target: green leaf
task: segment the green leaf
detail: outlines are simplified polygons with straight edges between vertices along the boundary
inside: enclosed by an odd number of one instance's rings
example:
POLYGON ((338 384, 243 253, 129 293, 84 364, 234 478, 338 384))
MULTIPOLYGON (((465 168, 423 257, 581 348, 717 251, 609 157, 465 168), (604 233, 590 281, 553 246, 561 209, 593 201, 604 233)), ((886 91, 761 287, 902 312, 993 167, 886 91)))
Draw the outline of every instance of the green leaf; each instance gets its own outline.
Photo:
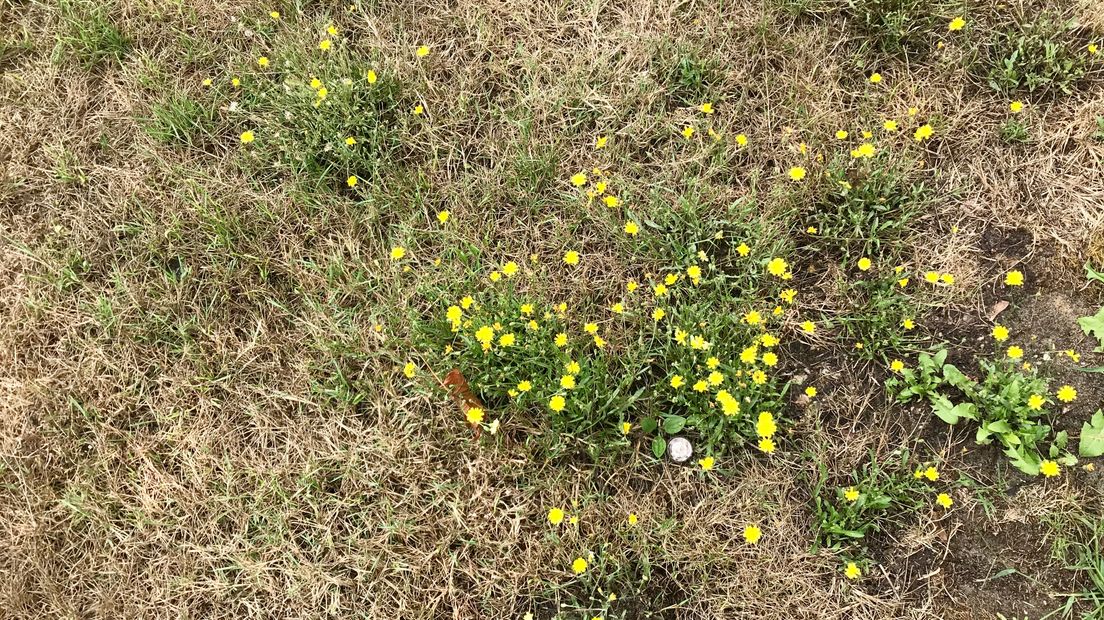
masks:
POLYGON ((655 437, 652 441, 651 445, 652 451, 656 458, 662 458, 666 451, 667 444, 665 440, 661 437, 655 437))
POLYGON ((976 420, 976 407, 971 403, 961 403, 957 405, 953 405, 947 397, 940 395, 932 401, 934 413, 949 424, 954 425, 962 418, 976 420))
POLYGON ((943 376, 951 385, 957 388, 965 390, 972 382, 960 371, 953 365, 948 364, 943 367, 943 376))
POLYGON ((681 416, 673 415, 665 418, 663 425, 664 432, 670 435, 678 434, 686 425, 686 418, 681 416))
POLYGON ((1104 455, 1104 410, 1098 410, 1092 417, 1090 421, 1083 423, 1079 439, 1078 454, 1082 457, 1090 458, 1104 455))
POLYGON ((1007 421, 1001 420, 996 420, 985 425, 986 430, 992 433, 1007 433, 1012 431, 1012 428, 1007 421))
POLYGON ((641 423, 641 427, 644 433, 649 434, 656 432, 658 428, 658 423, 655 417, 648 417, 643 419, 641 423))
POLYGON ((1034 476, 1039 474, 1041 459, 1036 455, 1026 451, 1022 445, 1018 447, 1010 447, 1005 450, 1005 454, 1009 456, 1013 465, 1028 475, 1034 476))
POLYGON ((1095 350, 1095 352, 1104 352, 1104 308, 1101 308, 1095 316, 1078 318, 1078 323, 1086 335, 1091 335, 1099 341, 1100 345, 1095 350))
POLYGON ((1094 280, 1104 283, 1104 273, 1099 272, 1094 270, 1090 262, 1086 262, 1084 267, 1086 271, 1086 278, 1091 281, 1094 280))

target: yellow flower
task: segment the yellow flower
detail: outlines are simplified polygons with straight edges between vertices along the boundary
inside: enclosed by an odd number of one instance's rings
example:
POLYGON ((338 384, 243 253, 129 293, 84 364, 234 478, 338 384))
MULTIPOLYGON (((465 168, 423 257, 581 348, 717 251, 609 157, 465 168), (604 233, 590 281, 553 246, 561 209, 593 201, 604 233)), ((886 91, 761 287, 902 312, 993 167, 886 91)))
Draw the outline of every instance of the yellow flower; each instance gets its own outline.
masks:
POLYGON ((899 373, 903 371, 905 367, 904 362, 898 359, 896 359, 891 362, 890 367, 892 371, 899 373))
POLYGON ((845 499, 849 502, 854 502, 858 500, 860 496, 860 492, 853 487, 849 487, 844 493, 845 499))
POLYGON ((653 320, 657 322, 663 319, 666 315, 665 311, 661 308, 654 308, 652 315, 653 320))
POLYGON ((430 54, 430 50, 429 46, 422 45, 416 49, 416 56, 420 58, 424 58, 430 54))
POLYGON ((549 510, 547 517, 548 521, 553 525, 559 525, 563 520, 565 516, 564 511, 558 507, 554 507, 549 510))
POLYGON ((202 86, 208 87, 212 86, 213 82, 211 78, 205 78, 202 82, 202 86))
POLYGON ((507 333, 502 335, 499 339, 499 345, 504 347, 513 346, 516 342, 516 336, 511 333, 507 333))
POLYGON ((269 60, 266 56, 262 56, 257 59, 258 64, 260 67, 265 68, 269 66, 269 60))
POLYGON ((740 411, 740 404, 730 393, 725 390, 719 390, 714 398, 721 404, 724 415, 731 417, 737 415, 740 411))
POLYGON ((532 388, 531 382, 527 380, 524 380, 519 382, 516 388, 517 391, 522 393, 529 392, 532 388))
POLYGON ((791 180, 796 181, 801 181, 806 177, 807 173, 804 168, 799 166, 794 166, 796 167, 791 167, 788 174, 791 180))
POLYGON ((923 475, 930 481, 934 482, 938 480, 940 476, 939 471, 933 466, 929 466, 924 470, 923 475))
POLYGON ((739 147, 744 147, 748 144, 748 139, 746 135, 741 133, 736 135, 735 139, 739 147))
POLYGON ((320 87, 317 91, 318 100, 324 100, 328 95, 328 89, 325 87, 320 87))
POLYGON ((840 140, 844 140, 848 138, 849 134, 846 130, 839 130, 835 133, 835 137, 840 140))
POLYGON ((949 509, 953 504, 953 499, 946 493, 939 493, 936 499, 936 503, 943 507, 945 509, 949 509))
POLYGON ((561 387, 565 389, 574 389, 576 386, 576 378, 572 375, 568 374, 561 377, 560 382, 561 387))
MULTIPOLYGON (((630 526, 636 525, 639 520, 636 514, 630 513, 627 518, 627 521, 630 526)), ((615 600, 614 598, 609 600, 615 600)))
POLYGON ((279 20, 280 18, 280 13, 277 11, 270 11, 269 16, 274 20, 279 20))
POLYGON ((883 122, 883 129, 887 131, 893 132, 898 130, 898 123, 894 120, 890 119, 883 122))
POLYGON ((804 321, 801 326, 803 331, 809 334, 815 333, 816 327, 815 323, 811 321, 804 321))
POLYGON ((953 285, 955 281, 954 275, 949 273, 945 273, 941 275, 940 279, 944 284, 949 285, 953 285))
POLYGON ((559 395, 555 395, 550 399, 549 403, 549 407, 552 411, 557 412, 563 411, 566 405, 566 401, 564 397, 559 395))
POLYGON ((914 320, 907 318, 902 321, 902 327, 906 330, 910 330, 914 329, 915 325, 914 320))
POLYGON ((390 256, 392 260, 399 260, 406 256, 406 249, 400 246, 394 246, 390 252, 390 256))
POLYGON ((746 324, 751 325, 756 325, 761 323, 762 321, 760 313, 758 311, 752 310, 744 315, 743 320, 746 324))
POLYGON ((517 274, 519 267, 517 263, 513 261, 509 261, 503 265, 502 270, 505 275, 511 277, 517 274))
POLYGON ((240 139, 242 143, 247 144, 251 143, 255 140, 255 136, 253 131, 246 131, 241 134, 240 139))
POLYGON ((775 366, 778 362, 778 356, 774 353, 769 351, 762 354, 762 360, 765 366, 771 367, 775 366))
POLYGON ((771 438, 765 437, 758 440, 758 448, 765 453, 769 454, 773 454, 776 448, 774 441, 771 438))
POLYGON ((467 409, 466 416, 468 423, 473 425, 480 424, 484 418, 484 412, 481 408, 475 407, 467 409))
POLYGON ((461 299, 460 303, 461 307, 465 310, 470 309, 473 304, 474 306, 474 299, 469 295, 468 295, 461 299))
POLYGON ((703 393, 708 390, 709 385, 706 380, 698 380, 692 387, 693 390, 700 393, 703 393))
POLYGON ((570 180, 572 184, 577 187, 581 187, 586 184, 587 180, 587 176, 581 172, 572 176, 570 180))
POLYGON ((568 338, 566 333, 561 332, 556 335, 554 341, 556 346, 561 348, 566 346, 568 342, 568 338))
POLYGON ((707 379, 710 385, 716 386, 721 384, 724 380, 724 375, 718 371, 714 370, 708 375, 707 379))
POLYGON ((501 280, 502 276, 501 272, 496 271, 492 271, 489 275, 489 279, 493 282, 497 282, 501 280))
POLYGON ((1040 465, 1040 472, 1047 478, 1058 476, 1060 473, 1059 465, 1055 461, 1047 459, 1042 461, 1040 465))
POLYGON ((847 562, 845 569, 845 575, 847 579, 854 580, 859 578, 862 574, 861 570, 858 567, 855 562, 847 562))
POLYGON ((572 563, 571 568, 575 574, 583 574, 587 569, 588 564, 586 560, 580 557, 575 559, 572 563))
POLYGON ((871 258, 863 257, 858 260, 857 266, 860 271, 867 271, 871 268, 872 264, 871 258))
POLYGON ((348 177, 347 181, 347 185, 351 188, 356 186, 358 182, 358 179, 355 175, 353 176, 348 177))
POLYGON ((788 264, 783 258, 773 258, 767 265, 767 269, 770 274, 781 278, 788 270, 788 264))
POLYGON ((627 422, 623 422, 621 425, 621 432, 626 435, 631 431, 632 427, 631 423, 627 422))
POLYGON ((232 81, 231 82, 232 86, 236 88, 240 87, 241 83, 240 79, 236 77, 235 77, 230 80, 232 81))
POLYGON ((876 72, 869 77, 869 81, 872 83, 877 84, 882 81, 882 77, 880 73, 876 72))
POLYGON ((581 368, 578 362, 574 361, 570 361, 565 365, 565 369, 568 374, 576 375, 580 373, 581 368))
POLYGON ((408 378, 413 378, 416 373, 416 365, 412 362, 407 362, 405 366, 403 371, 404 375, 408 378))
POLYGON ((331 49, 332 45, 332 41, 328 39, 324 39, 319 42, 319 49, 325 52, 331 49))
POLYGON ((1027 403, 1028 408, 1035 411, 1041 410, 1046 401, 1044 397, 1037 394, 1033 394, 1029 396, 1027 403))
POLYGON ((856 150, 854 154, 860 157, 870 159, 876 154, 876 150, 873 144, 867 142, 860 145, 856 150))
POLYGON ((1014 270, 1007 273, 1005 279, 1004 283, 1009 286, 1022 286, 1024 282, 1024 277, 1023 273, 1017 270, 1014 270))
POLYGON ((1015 100, 1010 103, 1009 108, 1012 113, 1018 113, 1022 111, 1025 105, 1019 100, 1015 100))
POLYGON ((993 327, 992 332, 992 336, 997 342, 1002 342, 1008 339, 1009 335, 1009 330, 1003 325, 998 324, 993 327))
POLYGON ((1089 53, 1094 55, 1098 53, 1098 46, 1095 44, 1088 44, 1087 49, 1089 53))
POLYGON ((913 135, 916 142, 921 142, 926 139, 931 138, 934 132, 933 127, 929 124, 924 124, 917 128, 913 135))
POLYGON ((692 137, 695 131, 694 127, 690 126, 686 126, 681 132, 684 138, 689 139, 692 137))
POLYGON ((1062 402, 1067 403, 1073 402, 1077 397, 1077 393, 1076 389, 1069 385, 1063 385, 1058 390, 1056 394, 1057 399, 1062 402))
POLYGON ((616 208, 619 204, 619 199, 615 196, 609 195, 604 197, 603 197, 602 201, 607 207, 612 208, 616 208))
POLYGON ((817 394, 817 390, 814 386, 810 386, 805 389, 805 395, 811 398, 815 398, 817 394))
POLYGON ((956 16, 948 25, 948 30, 953 32, 954 31, 959 31, 966 25, 966 21, 960 16, 956 16))
POLYGON ((762 531, 757 525, 747 525, 743 532, 744 539, 749 544, 757 544, 762 536, 762 531))
POLYGON ((714 113, 713 107, 711 102, 706 102, 701 104, 699 108, 701 112, 708 115, 714 113))
POLYGON ((777 431, 777 425, 773 419, 773 415, 769 412, 761 412, 758 417, 756 425, 756 431, 758 436, 763 437, 772 437, 777 431))
POLYGON ((685 382, 684 378, 680 375, 676 374, 670 379, 670 383, 671 387, 677 389, 683 386, 685 382))
POLYGON ((374 70, 369 70, 366 75, 366 79, 369 84, 376 84, 378 77, 374 70))
POLYGON ((715 458, 711 456, 707 456, 697 462, 703 471, 709 471, 713 469, 715 462, 715 458))
POLYGON ((444 210, 437 213, 437 218, 441 224, 446 223, 449 219, 451 215, 448 210, 444 210))
POLYGON ((568 265, 572 265, 573 266, 579 264, 580 256, 578 252, 573 250, 569 250, 564 254, 563 258, 563 262, 568 265))
POLYGON ((424 112, 424 107, 422 104, 418 104, 413 108, 412 113, 414 115, 422 115, 424 112))
POLYGON ((615 302, 610 308, 611 312, 617 314, 621 314, 625 312, 624 304, 620 302, 615 302))
POLYGON ((1010 359, 1017 360, 1023 357, 1024 351, 1018 346, 1013 345, 1008 348, 1006 353, 1010 359))
POLYGON ((761 344, 765 347, 771 347, 776 346, 779 342, 778 338, 772 334, 768 333, 764 333, 760 338, 761 344))

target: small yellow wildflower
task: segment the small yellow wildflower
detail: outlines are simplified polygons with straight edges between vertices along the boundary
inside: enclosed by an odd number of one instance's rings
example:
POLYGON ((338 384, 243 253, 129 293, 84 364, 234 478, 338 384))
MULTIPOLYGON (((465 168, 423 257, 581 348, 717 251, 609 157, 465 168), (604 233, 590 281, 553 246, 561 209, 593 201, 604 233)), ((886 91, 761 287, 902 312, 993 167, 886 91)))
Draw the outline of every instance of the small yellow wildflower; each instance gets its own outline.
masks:
POLYGON ((1055 394, 1058 400, 1064 403, 1070 403, 1077 399, 1077 393, 1076 389, 1069 385, 1062 385, 1055 394))
POLYGON ((1042 461, 1040 465, 1040 472, 1047 478, 1058 476, 1060 473, 1060 469, 1058 463, 1052 460, 1047 459, 1042 461))
POLYGON ((762 531, 757 525, 747 525, 744 530, 743 535, 746 543, 754 545, 758 543, 762 536, 762 531))

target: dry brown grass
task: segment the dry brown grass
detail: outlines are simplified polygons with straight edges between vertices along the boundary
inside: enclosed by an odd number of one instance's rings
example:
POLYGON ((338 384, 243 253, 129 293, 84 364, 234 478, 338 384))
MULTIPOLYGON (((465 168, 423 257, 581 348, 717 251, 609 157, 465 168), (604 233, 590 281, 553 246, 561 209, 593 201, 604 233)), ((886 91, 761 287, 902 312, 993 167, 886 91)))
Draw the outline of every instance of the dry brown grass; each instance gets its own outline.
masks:
MULTIPOLYGON (((53 4, 10 2, 0 5, 0 35, 13 42, 26 32, 34 48, 0 63, 0 618, 318 618, 519 618, 549 592, 574 589, 567 566, 588 549, 632 568, 647 558, 653 574, 626 617, 699 618, 938 618, 957 613, 939 591, 877 571, 858 587, 843 580, 838 557, 810 552, 809 480, 819 459, 843 476, 873 451, 883 457, 921 432, 882 408, 875 386, 851 382, 855 369, 832 357, 811 378, 828 393, 793 428, 811 453, 728 463, 722 477, 653 463, 645 444, 613 465, 542 459, 537 441, 520 430, 492 444, 475 444, 443 400, 412 392, 395 370, 408 356, 406 313, 419 302, 413 285, 383 260, 394 239, 385 213, 364 211, 339 198, 253 185, 225 145, 204 153, 157 145, 142 129, 157 87, 196 90, 204 76, 222 78, 256 51, 237 21, 271 9, 255 2, 202 3, 177 8, 126 0, 110 11, 136 43, 122 63, 89 71, 50 56, 63 25, 53 4), (554 539, 543 519, 549 507, 576 502, 581 523, 554 539), (348 405, 320 393, 339 367, 358 387, 364 400, 348 405), (184 35, 210 44, 210 56, 182 57, 184 35), (759 547, 744 545, 741 530, 754 521, 767 533, 759 547), (70 280, 65 268, 87 260, 70 280)), ((813 153, 832 148, 832 133, 917 107, 945 123, 924 157, 939 202, 913 252, 916 264, 956 273, 960 285, 938 302, 952 311, 983 312, 983 293, 1004 270, 982 262, 977 241, 991 228, 1027 228, 1036 240, 1040 272, 1066 283, 1104 237, 1104 142, 1092 139, 1093 117, 1104 114, 1099 78, 1073 96, 1028 107, 1035 143, 1010 149, 994 135, 1008 102, 966 82, 952 61, 906 66, 859 52, 853 33, 838 18, 790 20, 768 2, 733 5, 653 0, 618 5, 468 0, 422 8, 391 2, 344 16, 340 7, 310 7, 312 21, 324 25, 328 8, 356 44, 396 71, 425 71, 416 95, 426 103, 430 125, 414 148, 432 192, 400 234, 422 238, 437 209, 452 210, 457 235, 496 262, 535 254, 554 263, 570 241, 593 259, 575 276, 531 284, 551 296, 601 308, 632 278, 663 266, 665 257, 632 262, 608 225, 586 223, 559 201, 524 208, 508 182, 520 154, 556 156, 556 178, 598 165, 614 174, 626 200, 671 203, 698 185, 711 205, 756 196, 767 218, 791 208, 789 185, 779 179, 805 141, 813 153), (715 128, 725 136, 746 132, 752 144, 725 152, 724 166, 670 138, 694 115, 675 106, 649 68, 675 42, 720 62, 715 128), (417 68, 409 50, 425 42, 435 47, 428 69, 417 68), (597 153, 579 136, 612 135, 611 148, 597 153), (884 89, 864 89, 863 80, 874 69, 887 76, 884 89)), ((912 545, 946 552, 938 515, 916 515, 912 545)), ((473 266, 445 266, 422 283, 456 277, 473 266)), ((807 307, 831 313, 841 300, 814 297, 807 307)))

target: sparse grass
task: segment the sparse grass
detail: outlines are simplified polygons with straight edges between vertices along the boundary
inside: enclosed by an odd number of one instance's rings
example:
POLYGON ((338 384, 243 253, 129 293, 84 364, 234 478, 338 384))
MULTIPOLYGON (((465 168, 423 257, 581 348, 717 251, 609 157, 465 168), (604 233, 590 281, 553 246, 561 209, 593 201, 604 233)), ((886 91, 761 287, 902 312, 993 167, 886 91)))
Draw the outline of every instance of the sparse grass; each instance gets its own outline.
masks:
POLYGON ((1018 91, 1031 93, 1056 92, 1070 94, 1079 81, 1085 76, 1087 69, 1085 56, 1075 43, 1071 21, 1055 14, 1023 16, 1015 23, 995 33, 995 38, 988 47, 987 82, 995 90, 1008 94, 1018 91))
POLYGON ((117 27, 110 17, 111 5, 92 2, 88 0, 59 0, 57 6, 64 29, 58 36, 58 52, 71 55, 87 69, 103 63, 119 63, 130 49, 133 42, 117 27))
MULTIPOLYGON (((994 451, 888 397, 889 363, 956 339, 951 354, 971 358, 988 343, 977 329, 994 297, 1012 301, 1009 317, 1036 298, 1000 283, 1012 265, 1025 270, 1033 294, 1092 295, 1061 280, 1097 242, 1104 201, 1092 182, 1094 111, 1074 98, 1032 98, 1020 121, 1031 124, 1032 148, 1005 148, 1008 102, 962 85, 998 17, 980 8, 960 34, 948 34, 947 20, 965 9, 947 4, 771 1, 758 4, 557 5, 549 2, 441 5, 429 11, 398 2, 171 5, 66 1, 0 3, 0 396, 0 604, 5 617, 354 617, 579 619, 905 617, 922 608, 939 617, 997 612, 984 568, 971 571, 968 559, 1025 547, 1007 539, 984 549, 967 536, 1019 517, 1004 513, 1007 492, 1042 498, 1087 480, 1067 458, 1058 478, 1033 478, 993 462, 994 451), (990 230, 1028 228, 1031 246, 989 247, 990 230), (689 438, 695 453, 684 466, 665 453, 673 436, 689 438), (944 482, 916 476, 918 452, 939 463, 944 482), (934 505, 938 492, 954 490, 951 508, 934 505)), ((978 382, 987 402, 1076 368, 1028 339, 1019 341, 1041 374, 1001 367, 978 382)), ((1047 568, 1023 598, 1061 590, 1063 565, 1088 566, 1074 550, 1100 537, 1078 526, 1065 537, 1068 556, 1031 558, 1047 568)), ((1091 383, 1076 383, 1083 394, 1054 423, 1075 433, 1096 397, 1091 383)), ((1053 35, 1086 61, 1076 89, 1097 79, 1080 30, 1053 35)), ((1061 90, 1062 72, 1027 67, 1039 89, 1061 90)), ((1069 342, 1087 366, 1101 363, 1082 343, 1069 342)))

